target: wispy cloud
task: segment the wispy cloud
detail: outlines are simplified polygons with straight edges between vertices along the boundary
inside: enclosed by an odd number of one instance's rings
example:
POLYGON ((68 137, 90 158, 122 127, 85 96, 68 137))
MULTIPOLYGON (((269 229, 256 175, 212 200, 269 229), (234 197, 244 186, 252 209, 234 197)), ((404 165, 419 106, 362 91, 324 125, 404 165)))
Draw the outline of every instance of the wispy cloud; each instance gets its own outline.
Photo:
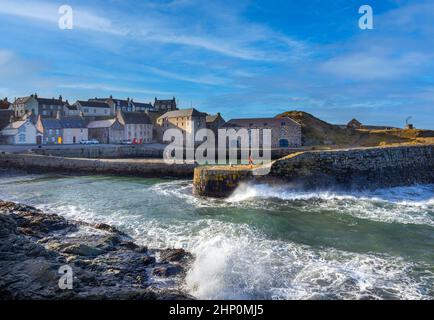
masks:
MULTIPOLYGON (((185 27, 184 20, 177 24, 170 24, 164 23, 165 20, 169 21, 173 20, 167 16, 162 18, 158 16, 154 17, 149 13, 146 20, 140 19, 133 19, 122 14, 118 15, 115 20, 94 13, 91 9, 73 5, 74 13, 74 28, 80 30, 101 32, 126 37, 144 42, 152 42, 193 47, 239 59, 263 61, 272 61, 286 59, 289 51, 299 54, 304 47, 302 43, 276 33, 261 26, 237 21, 232 28, 240 30, 249 30, 248 32, 226 33, 219 36, 211 36, 207 32, 203 33, 192 32, 191 28, 185 27), (274 46, 276 42, 287 47, 285 54, 280 50, 264 50, 254 45, 258 41, 267 41, 274 46)), ((16 16, 48 22, 54 24, 59 20, 58 7, 54 4, 41 1, 36 2, 17 0, 5 0, 0 7, 0 14, 16 16)))
POLYGON ((58 88, 63 89, 78 89, 91 91, 95 92, 96 91, 101 91, 115 93, 113 92, 120 93, 140 94, 151 95, 172 95, 177 93, 175 92, 171 92, 161 91, 153 89, 147 88, 138 88, 128 87, 114 86, 105 84, 97 83, 82 83, 80 84, 61 84, 57 85, 58 88))

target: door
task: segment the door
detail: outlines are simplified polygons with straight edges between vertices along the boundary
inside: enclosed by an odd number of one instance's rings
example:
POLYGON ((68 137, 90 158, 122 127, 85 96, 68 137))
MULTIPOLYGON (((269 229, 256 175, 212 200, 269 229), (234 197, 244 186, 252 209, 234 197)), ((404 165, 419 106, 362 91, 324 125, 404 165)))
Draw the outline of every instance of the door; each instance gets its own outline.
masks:
POLYGON ((36 139, 36 143, 37 145, 41 145, 42 143, 42 136, 37 136, 36 139))
POLYGON ((77 137, 73 136, 73 144, 77 143, 76 142, 76 138, 77 137))

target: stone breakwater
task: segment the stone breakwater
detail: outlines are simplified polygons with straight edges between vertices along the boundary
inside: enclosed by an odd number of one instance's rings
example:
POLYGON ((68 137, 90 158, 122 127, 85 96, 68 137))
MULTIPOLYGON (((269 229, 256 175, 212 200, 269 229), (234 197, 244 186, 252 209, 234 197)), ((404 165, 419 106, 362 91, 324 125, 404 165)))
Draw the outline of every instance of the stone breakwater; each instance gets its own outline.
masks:
POLYGON ((0 300, 19 299, 142 299, 150 300, 159 299, 169 300, 176 299, 193 299, 180 289, 186 270, 192 258, 191 254, 181 249, 152 250, 134 243, 130 237, 113 227, 105 224, 93 224, 77 221, 70 221, 54 214, 46 214, 35 208, 10 202, 0 201, 0 300), (60 277, 59 268, 65 265, 71 266, 73 273, 73 288, 62 290, 58 285, 60 277))
POLYGON ((272 162, 269 174, 262 176, 254 176, 253 171, 258 169, 240 168, 229 168, 225 166, 204 167, 196 168, 194 175, 194 193, 201 196, 222 197, 227 197, 235 190, 240 183, 247 182, 272 183, 287 184, 296 187, 309 189, 342 187, 357 188, 374 188, 407 185, 418 183, 434 183, 434 145, 418 146, 382 147, 327 151, 313 151, 296 153, 272 162))
POLYGON ((151 177, 175 177, 190 178, 193 174, 196 165, 191 163, 185 163, 167 164, 161 159, 100 159, 72 158, 48 156, 25 154, 0 153, 0 167, 5 168, 21 169, 30 171, 47 172, 81 173, 98 174, 112 174, 136 176, 151 177))

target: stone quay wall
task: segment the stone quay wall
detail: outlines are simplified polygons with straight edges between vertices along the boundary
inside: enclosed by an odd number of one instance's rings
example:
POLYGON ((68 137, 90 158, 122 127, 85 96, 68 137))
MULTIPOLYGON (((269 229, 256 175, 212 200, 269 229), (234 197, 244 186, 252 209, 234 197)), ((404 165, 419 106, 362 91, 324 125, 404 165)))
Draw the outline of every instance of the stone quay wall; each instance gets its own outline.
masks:
POLYGON ((40 149, 36 148, 32 148, 32 152, 36 154, 50 156, 84 158, 116 159, 119 158, 163 158, 163 148, 154 148, 143 145, 130 145, 108 146, 104 146, 102 147, 97 145, 93 146, 86 145, 81 147, 76 146, 69 148, 63 146, 61 147, 45 147, 40 149))
POLYGON ((192 178, 196 164, 185 163, 167 164, 162 160, 140 159, 99 159, 71 158, 47 156, 27 154, 20 154, 0 153, 0 168, 5 169, 5 168, 20 169, 33 172, 58 172, 72 174, 86 173, 87 174, 110 174, 130 176, 157 177, 173 177, 192 178))
POLYGON ((251 181, 262 183, 271 183, 286 184, 295 187, 308 189, 329 188, 373 188, 409 185, 417 183, 434 183, 434 145, 414 146, 384 147, 326 151, 312 151, 296 153, 272 162, 269 174, 264 176, 254 176, 252 170, 244 168, 212 167, 201 167, 195 169, 194 180, 194 193, 198 195, 216 197, 225 197, 231 194, 240 183, 251 181))

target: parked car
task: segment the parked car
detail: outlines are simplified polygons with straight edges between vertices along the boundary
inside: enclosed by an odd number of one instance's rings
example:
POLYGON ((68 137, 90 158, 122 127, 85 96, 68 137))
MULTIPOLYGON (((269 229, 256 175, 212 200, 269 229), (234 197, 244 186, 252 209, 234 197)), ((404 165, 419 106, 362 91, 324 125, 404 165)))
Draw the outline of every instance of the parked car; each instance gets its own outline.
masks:
POLYGON ((83 140, 79 143, 82 144, 88 145, 95 144, 99 144, 99 141, 94 139, 90 139, 92 140, 83 140))
POLYGON ((126 140, 122 140, 122 142, 120 143, 125 144, 129 144, 127 145, 132 144, 132 141, 128 139, 126 140))

